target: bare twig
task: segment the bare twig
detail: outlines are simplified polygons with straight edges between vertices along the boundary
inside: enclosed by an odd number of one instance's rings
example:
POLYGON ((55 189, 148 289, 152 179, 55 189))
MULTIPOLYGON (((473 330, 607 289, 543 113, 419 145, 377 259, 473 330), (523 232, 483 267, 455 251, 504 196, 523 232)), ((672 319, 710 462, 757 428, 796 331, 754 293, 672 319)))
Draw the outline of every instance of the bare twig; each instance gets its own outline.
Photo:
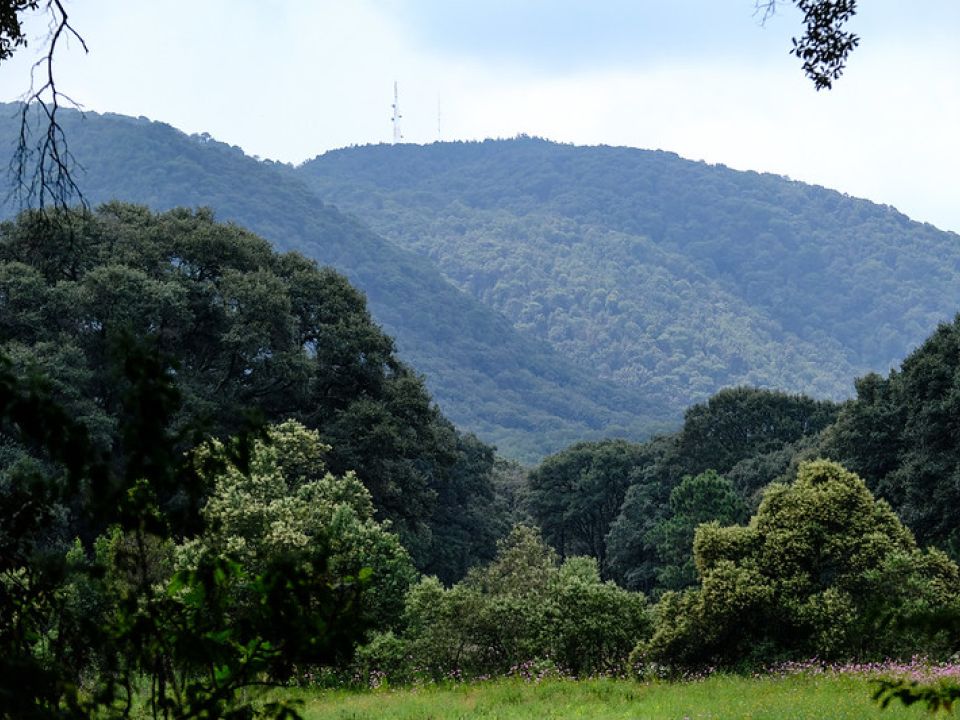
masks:
POLYGON ((47 0, 46 11, 50 17, 48 44, 44 55, 31 69, 30 88, 23 98, 20 113, 20 129, 17 147, 9 167, 15 183, 12 191, 22 209, 35 203, 41 209, 52 204, 55 209, 63 209, 75 201, 87 209, 87 203, 74 177, 75 171, 82 168, 69 149, 66 137, 58 117, 59 110, 65 103, 80 110, 80 105, 57 88, 54 70, 54 59, 59 44, 65 38, 75 37, 85 52, 89 50, 83 38, 71 24, 62 0, 47 0), (41 129, 35 142, 32 136, 38 125, 41 129))
POLYGON ((754 16, 760 16, 760 25, 765 25, 768 19, 776 13, 777 5, 777 0, 755 0, 755 7, 754 16))

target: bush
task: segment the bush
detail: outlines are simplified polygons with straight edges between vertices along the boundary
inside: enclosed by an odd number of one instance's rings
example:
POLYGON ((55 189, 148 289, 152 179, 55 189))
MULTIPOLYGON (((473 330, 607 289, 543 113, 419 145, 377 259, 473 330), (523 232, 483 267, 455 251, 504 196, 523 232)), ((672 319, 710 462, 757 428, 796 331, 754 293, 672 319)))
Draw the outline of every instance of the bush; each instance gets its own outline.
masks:
POLYGON ((746 527, 722 527, 714 523, 699 526, 693 548, 700 584, 697 589, 664 595, 656 610, 655 632, 649 642, 639 644, 632 656, 634 662, 677 666, 757 664, 793 657, 869 658, 943 650, 945 639, 940 633, 910 629, 903 619, 955 605, 960 595, 960 577, 957 566, 938 550, 921 551, 908 531, 885 502, 875 500, 861 479, 835 463, 822 460, 801 464, 795 483, 769 487, 756 515, 746 527))
MULTIPOLYGON (((472 571, 465 580, 447 590, 434 578, 425 578, 407 594, 402 640, 408 665, 400 669, 392 668, 391 680, 410 678, 421 672, 435 679, 454 677, 515 674, 518 668, 549 666, 580 676, 595 674, 618 674, 625 671, 627 656, 637 640, 647 635, 650 629, 646 600, 642 594, 627 591, 610 582, 602 582, 594 558, 573 557, 560 564, 555 553, 545 545, 536 531, 519 525, 499 546, 498 556, 490 565, 472 571)), ((376 649, 364 650, 372 657, 376 649)))

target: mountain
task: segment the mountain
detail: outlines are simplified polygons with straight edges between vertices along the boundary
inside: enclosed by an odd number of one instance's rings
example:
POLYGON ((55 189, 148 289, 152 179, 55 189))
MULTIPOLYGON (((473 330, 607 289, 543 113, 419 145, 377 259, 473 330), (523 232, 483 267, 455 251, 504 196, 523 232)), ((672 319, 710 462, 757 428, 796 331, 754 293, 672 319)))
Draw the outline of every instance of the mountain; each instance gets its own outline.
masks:
POLYGON ((688 161, 672 153, 617 147, 579 147, 522 137, 499 141, 356 147, 325 153, 295 170, 326 201, 354 214, 397 245, 431 260, 451 283, 508 318, 516 329, 546 342, 565 355, 675 412, 728 386, 747 384, 835 399, 849 397, 854 376, 894 366, 940 322, 951 318, 960 306, 960 236, 912 221, 892 208, 781 177, 688 161))
MULTIPOLYGON (((76 177, 87 201, 94 205, 113 199, 144 204, 158 211, 178 206, 208 206, 220 218, 246 227, 270 241, 280 251, 294 250, 340 271, 366 295, 372 315, 396 341, 399 356, 424 375, 429 389, 446 416, 459 426, 496 445, 504 456, 530 463, 579 439, 612 435, 640 439, 673 420, 671 414, 647 400, 641 392, 601 380, 542 341, 515 329, 504 316, 451 285, 428 259, 396 245, 325 203, 288 167, 247 157, 242 151, 202 135, 189 136, 166 124, 111 114, 64 112, 60 117, 70 149, 83 169, 76 177)), ((19 132, 18 105, 0 105, 0 155, 11 156, 19 132)), ((0 210, 0 216, 10 217, 17 210, 9 201, 0 210)))

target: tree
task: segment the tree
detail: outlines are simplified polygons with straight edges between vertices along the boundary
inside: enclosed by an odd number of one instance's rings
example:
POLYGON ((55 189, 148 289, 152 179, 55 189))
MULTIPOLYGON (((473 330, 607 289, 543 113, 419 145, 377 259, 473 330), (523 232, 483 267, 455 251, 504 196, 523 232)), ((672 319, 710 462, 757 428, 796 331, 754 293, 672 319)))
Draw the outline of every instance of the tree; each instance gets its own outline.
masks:
POLYGON ((678 440, 678 455, 685 459, 690 474, 711 469, 723 474, 743 459, 780 449, 783 445, 817 433, 833 422, 840 406, 828 401, 819 401, 805 396, 748 387, 722 389, 705 403, 698 404, 685 411, 683 428, 678 440))
POLYGON ((517 526, 498 545, 497 555, 489 564, 474 568, 463 581, 446 590, 435 578, 424 578, 408 595, 404 630, 393 640, 381 639, 378 650, 392 648, 395 671, 410 679, 418 668, 437 678, 515 673, 562 672, 583 675, 623 671, 631 647, 650 630, 645 597, 601 580, 596 559, 575 556, 560 563, 557 555, 532 528, 517 526))
POLYGON ((695 476, 686 476, 670 494, 669 503, 669 515, 658 522, 650 531, 649 540, 654 547, 658 560, 656 571, 658 588, 664 590, 679 590, 695 584, 697 579, 693 556, 693 543, 695 531, 699 525, 710 522, 716 522, 722 525, 730 525, 742 522, 746 519, 746 505, 734 489, 731 482, 714 471, 710 470, 695 476))
POLYGON ((385 629, 399 620, 403 607, 403 598, 416 576, 410 557, 389 525, 376 522, 370 493, 352 472, 339 478, 326 471, 323 456, 331 449, 321 443, 319 434, 292 420, 268 428, 264 439, 254 441, 246 469, 231 459, 223 443, 216 440, 195 450, 194 459, 199 476, 212 472, 204 481, 212 490, 203 507, 204 533, 176 548, 177 562, 181 568, 191 570, 220 557, 238 563, 246 573, 257 576, 280 557, 295 555, 312 545, 323 545, 327 550, 326 569, 335 576, 355 578, 367 573, 371 575, 360 600, 365 625, 373 629, 385 629))
POLYGON ((960 558, 960 534, 953 509, 960 503, 960 421, 960 318, 960 314, 950 323, 944 323, 886 379, 872 373, 856 381, 857 399, 846 407, 825 440, 824 451, 862 475, 877 494, 889 501, 922 544, 934 544, 948 552, 955 559, 960 558))
POLYGON ((493 559, 496 549, 496 540, 506 534, 511 526, 508 519, 509 510, 496 501, 493 480, 495 450, 471 434, 457 433, 457 461, 451 470, 448 480, 438 490, 436 506, 430 524, 429 548, 422 553, 428 558, 423 566, 423 573, 437 576, 444 583, 451 584, 464 577, 470 568, 493 559))
POLYGON ((563 451, 547 458, 529 476, 531 513, 540 525, 548 542, 564 557, 583 554, 596 558, 603 568, 607 556, 606 537, 621 507, 632 473, 643 460, 642 446, 621 440, 578 443, 563 451))

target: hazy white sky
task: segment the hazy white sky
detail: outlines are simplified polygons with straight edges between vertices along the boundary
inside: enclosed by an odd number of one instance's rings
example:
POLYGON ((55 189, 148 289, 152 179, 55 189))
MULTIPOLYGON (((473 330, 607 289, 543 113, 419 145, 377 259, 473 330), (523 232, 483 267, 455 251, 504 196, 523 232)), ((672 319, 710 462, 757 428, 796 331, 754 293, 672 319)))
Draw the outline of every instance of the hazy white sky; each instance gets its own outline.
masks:
MULTIPOLYGON (((91 48, 85 57, 74 44, 58 58, 59 85, 87 109, 148 116, 192 133, 205 131, 258 156, 299 163, 331 148, 391 140, 392 83, 399 82, 403 132, 407 142, 513 136, 520 132, 578 144, 610 144, 662 149, 735 168, 774 172, 892 205, 919 220, 960 232, 957 176, 960 161, 960 1, 864 0, 853 26, 863 39, 833 91, 817 93, 788 52, 791 36, 801 33, 800 18, 785 0, 779 13, 760 28, 752 0, 145 0, 75 0, 68 4, 72 20, 91 48)), ((45 27, 41 22, 30 27, 37 42, 0 68, 0 100, 15 100, 22 94, 45 27)))

